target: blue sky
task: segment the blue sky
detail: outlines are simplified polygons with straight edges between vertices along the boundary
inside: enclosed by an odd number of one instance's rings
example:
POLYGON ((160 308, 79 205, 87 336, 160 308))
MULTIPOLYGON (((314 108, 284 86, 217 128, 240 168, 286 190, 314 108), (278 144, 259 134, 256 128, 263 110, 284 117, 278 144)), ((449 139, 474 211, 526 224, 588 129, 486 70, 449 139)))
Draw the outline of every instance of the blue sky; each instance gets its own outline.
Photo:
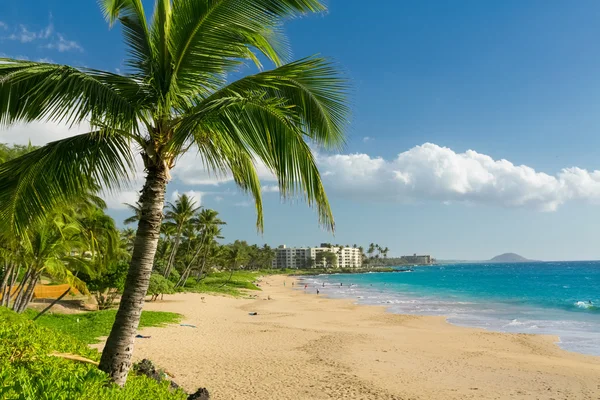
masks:
MULTIPOLYGON (((596 229, 600 216, 600 170, 599 148, 600 56, 596 40, 600 35, 600 2, 579 0, 576 4, 557 0, 499 1, 385 1, 372 8, 357 0, 329 0, 329 12, 287 22, 286 27, 296 58, 318 53, 334 58, 353 82, 352 117, 347 147, 339 155, 317 153, 338 226, 335 237, 318 228, 316 214, 301 202, 282 204, 276 192, 265 192, 265 234, 256 235, 254 211, 249 200, 238 192, 230 181, 217 182, 201 173, 199 161, 187 156, 176 169, 168 193, 194 191, 204 206, 217 209, 228 223, 224 231, 228 240, 241 239, 266 244, 313 245, 325 241, 366 245, 372 241, 391 248, 390 254, 425 253, 444 259, 486 259, 503 252, 514 251, 530 258, 550 260, 600 258, 596 229)), ((109 30, 95 2, 67 2, 56 0, 4 0, 0 17, 0 52, 5 56, 48 60, 115 71, 122 67, 124 54, 119 27, 109 30)), ((46 141, 66 135, 65 128, 36 124, 0 132, 0 142, 46 141)), ((110 213, 120 222, 128 212, 119 208, 120 200, 131 200, 134 190, 112 201, 110 213)), ((264 173, 264 184, 271 188, 275 183, 264 173)))

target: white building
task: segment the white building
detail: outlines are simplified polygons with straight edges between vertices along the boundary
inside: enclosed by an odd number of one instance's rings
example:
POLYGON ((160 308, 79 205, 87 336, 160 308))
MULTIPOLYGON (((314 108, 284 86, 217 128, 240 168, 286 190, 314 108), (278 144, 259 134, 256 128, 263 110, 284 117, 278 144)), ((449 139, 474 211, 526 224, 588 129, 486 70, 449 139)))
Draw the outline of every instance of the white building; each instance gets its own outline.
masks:
POLYGON ((293 269, 302 268, 310 268, 317 267, 321 268, 328 267, 326 259, 319 255, 320 253, 329 252, 336 255, 336 262, 330 267, 337 268, 360 268, 362 265, 362 255, 360 249, 351 247, 313 247, 291 248, 282 245, 275 249, 275 257, 272 263, 272 268, 289 268, 293 269))

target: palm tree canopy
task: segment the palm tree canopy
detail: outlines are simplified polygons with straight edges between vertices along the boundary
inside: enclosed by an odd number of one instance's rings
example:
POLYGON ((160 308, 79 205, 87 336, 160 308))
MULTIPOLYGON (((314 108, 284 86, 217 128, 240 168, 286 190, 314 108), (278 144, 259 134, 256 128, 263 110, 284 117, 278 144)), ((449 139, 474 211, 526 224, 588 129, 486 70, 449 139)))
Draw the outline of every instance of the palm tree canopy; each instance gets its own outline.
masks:
POLYGON ((168 202, 166 207, 167 209, 165 213, 165 224, 172 224, 177 230, 181 231, 187 223, 193 220, 200 207, 195 205, 197 203, 185 194, 181 194, 174 203, 168 202))
POLYGON ((303 196, 309 205, 316 205, 320 222, 333 230, 334 221, 309 142, 331 149, 342 147, 348 115, 346 103, 347 84, 330 61, 319 57, 311 57, 286 64, 289 54, 285 37, 280 29, 282 20, 325 10, 319 0, 157 0, 153 16, 147 19, 141 0, 100 0, 102 10, 109 24, 121 23, 127 50, 126 71, 123 75, 87 68, 2 58, 0 62, 0 126, 37 120, 74 124, 89 122, 92 128, 90 132, 54 142, 0 166, 0 221, 19 234, 30 223, 43 219, 44 211, 100 185, 108 190, 117 190, 133 171, 133 144, 143 159, 145 168, 164 168, 168 172, 186 150, 196 148, 206 168, 214 174, 231 173, 237 185, 254 197, 257 211, 257 228, 262 229, 262 200, 256 165, 260 161, 277 176, 282 197, 303 196), (228 74, 249 60, 260 68, 259 56, 273 63, 275 67, 228 84, 228 74))

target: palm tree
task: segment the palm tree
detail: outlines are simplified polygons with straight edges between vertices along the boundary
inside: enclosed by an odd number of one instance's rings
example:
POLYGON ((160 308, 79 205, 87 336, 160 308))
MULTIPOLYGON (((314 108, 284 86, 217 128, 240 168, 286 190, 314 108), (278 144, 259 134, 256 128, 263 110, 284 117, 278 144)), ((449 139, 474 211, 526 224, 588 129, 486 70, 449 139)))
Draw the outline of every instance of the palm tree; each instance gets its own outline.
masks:
POLYGON ((215 238, 221 238, 221 231, 219 226, 227 224, 218 217, 218 212, 211 209, 203 209, 194 220, 194 224, 200 233, 200 240, 196 252, 190 261, 182 274, 180 279, 176 286, 180 286, 184 284, 190 273, 193 265, 202 250, 204 250, 204 254, 199 276, 202 277, 210 248, 215 241, 215 238))
POLYGON ((197 150, 207 168, 218 174, 230 173, 238 186, 253 195, 257 212, 257 229, 262 230, 263 220, 261 188, 255 164, 260 161, 277 177, 281 195, 285 198, 300 196, 317 209, 319 222, 330 229, 334 229, 334 221, 309 142, 327 149, 336 149, 343 145, 348 113, 346 97, 347 82, 332 64, 323 58, 311 57, 286 64, 288 52, 280 25, 285 19, 326 9, 319 0, 156 0, 154 15, 148 20, 141 0, 100 0, 102 10, 110 25, 118 22, 122 25, 127 53, 125 74, 26 60, 0 59, 0 125, 39 120, 75 124, 87 121, 93 126, 90 132, 50 143, 21 157, 0 165, 0 223, 11 232, 21 236, 29 223, 44 219, 45 211, 99 185, 108 190, 118 189, 134 169, 132 144, 143 160, 146 176, 139 201, 142 210, 126 283, 114 324, 101 357, 100 366, 117 384, 124 385, 131 363, 134 341, 159 239, 165 193, 171 170, 181 156, 192 147, 197 150), (253 62, 262 70, 260 59, 271 61, 276 67, 230 82, 231 73, 248 61, 253 62))
POLYGON ((375 251, 375 245, 374 243, 370 243, 368 248, 367 253, 369 254, 369 258, 372 258, 375 251))
POLYGON ((164 225, 171 225, 175 231, 175 236, 172 249, 166 264, 164 272, 164 276, 168 279, 172 269, 182 236, 183 231, 189 223, 193 221, 194 216, 200 207, 196 207, 196 202, 184 193, 177 198, 174 204, 168 201, 166 208, 164 225))

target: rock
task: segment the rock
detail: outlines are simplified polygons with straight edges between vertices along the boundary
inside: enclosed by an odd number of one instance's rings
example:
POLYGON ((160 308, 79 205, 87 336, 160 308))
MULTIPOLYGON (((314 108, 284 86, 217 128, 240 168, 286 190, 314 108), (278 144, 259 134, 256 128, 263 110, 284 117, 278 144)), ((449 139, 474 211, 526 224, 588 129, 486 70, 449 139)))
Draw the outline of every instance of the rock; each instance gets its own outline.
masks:
MULTIPOLYGON (((134 364, 134 370, 136 374, 144 375, 158 382, 165 380, 167 376, 165 372, 161 370, 157 370, 151 361, 147 359, 143 359, 138 363, 134 364)), ((178 389, 180 386, 173 381, 169 380, 171 389, 178 389)))
POLYGON ((189 395, 187 399, 188 400, 210 400, 210 396, 208 390, 205 388, 200 388, 194 393, 189 395))

